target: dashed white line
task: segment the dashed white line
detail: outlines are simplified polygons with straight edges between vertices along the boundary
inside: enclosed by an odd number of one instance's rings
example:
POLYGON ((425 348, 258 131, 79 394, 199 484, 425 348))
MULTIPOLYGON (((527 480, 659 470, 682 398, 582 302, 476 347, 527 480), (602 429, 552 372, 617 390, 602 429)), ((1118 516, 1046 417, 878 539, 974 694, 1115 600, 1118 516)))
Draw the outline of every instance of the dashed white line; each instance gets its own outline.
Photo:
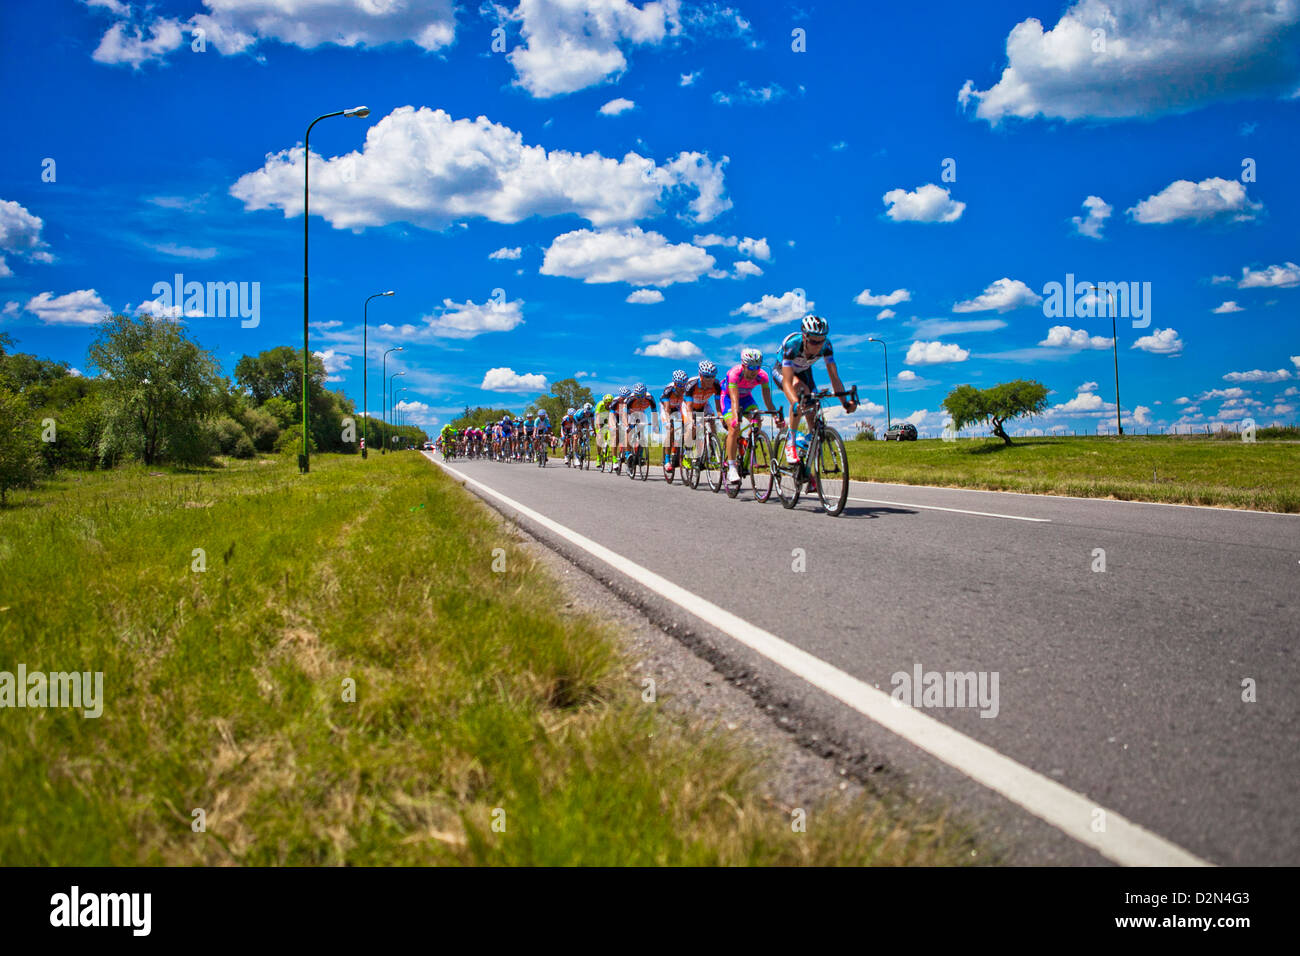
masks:
POLYGON ((445 471, 605 563, 877 723, 1116 863, 1138 866, 1207 866, 1208 862, 1139 825, 915 709, 897 704, 892 697, 621 555, 426 454, 427 458, 445 471), (1105 821, 1101 833, 1093 829, 1099 819, 1105 821))

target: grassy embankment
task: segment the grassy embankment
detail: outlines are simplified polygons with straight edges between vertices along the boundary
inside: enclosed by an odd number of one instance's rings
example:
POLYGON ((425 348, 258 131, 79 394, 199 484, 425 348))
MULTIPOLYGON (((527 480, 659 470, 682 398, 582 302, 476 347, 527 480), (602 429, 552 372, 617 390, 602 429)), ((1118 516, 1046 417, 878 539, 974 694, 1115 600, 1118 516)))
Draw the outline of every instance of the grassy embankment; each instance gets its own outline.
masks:
POLYGON ((557 584, 518 547, 499 520, 416 453, 369 458, 317 456, 306 478, 287 460, 264 460, 182 475, 139 469, 64 475, 0 512, 0 671, 103 671, 105 702, 97 720, 68 709, 0 709, 0 864, 607 864, 958 863, 991 858, 940 813, 867 798, 808 808, 807 833, 792 832, 790 813, 762 796, 762 758, 712 727, 688 722, 641 700, 641 686, 604 623, 564 610, 557 584), (505 572, 490 570, 496 548, 504 549, 505 572), (206 813, 206 831, 193 831, 195 808, 206 813), (355 701, 345 700, 346 680, 355 681, 355 701), (201 547, 207 571, 193 571, 201 547))

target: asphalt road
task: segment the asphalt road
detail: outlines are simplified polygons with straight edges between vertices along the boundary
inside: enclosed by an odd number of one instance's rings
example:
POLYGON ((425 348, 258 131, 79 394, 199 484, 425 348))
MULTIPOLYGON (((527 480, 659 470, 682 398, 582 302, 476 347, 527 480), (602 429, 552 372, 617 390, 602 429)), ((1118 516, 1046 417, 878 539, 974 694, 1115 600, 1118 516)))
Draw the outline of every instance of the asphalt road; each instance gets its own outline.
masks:
POLYGON ((578 547, 564 534, 475 487, 474 491, 585 567, 599 571, 661 624, 684 631, 733 679, 760 687, 769 708, 829 749, 875 766, 923 796, 940 795, 994 833, 1016 862, 1125 862, 1129 832, 1113 823, 1112 844, 1099 853, 1069 829, 1124 819, 1204 861, 1217 864, 1300 864, 1300 819, 1293 793, 1300 776, 1300 516, 856 482, 844 515, 831 519, 806 497, 793 512, 742 492, 740 499, 664 483, 654 468, 648 482, 551 466, 455 461, 452 469, 717 606, 711 613, 689 608, 578 547), (1057 807, 1068 825, 1043 822, 1030 800, 1006 799, 837 697, 731 638, 739 631, 727 611, 845 674, 890 694, 899 672, 974 672, 997 680, 997 709, 925 701, 921 711, 964 736, 960 745, 985 760, 987 748, 1096 805, 1085 825, 1068 800, 1057 807))

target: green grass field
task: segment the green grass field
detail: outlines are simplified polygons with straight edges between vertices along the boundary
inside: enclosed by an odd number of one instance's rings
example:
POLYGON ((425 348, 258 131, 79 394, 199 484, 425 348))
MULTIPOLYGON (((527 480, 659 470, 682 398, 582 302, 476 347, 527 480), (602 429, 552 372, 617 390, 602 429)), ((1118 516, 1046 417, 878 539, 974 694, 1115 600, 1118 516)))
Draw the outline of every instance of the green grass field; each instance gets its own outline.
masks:
POLYGON ((910 442, 846 441, 852 477, 888 482, 977 488, 1051 494, 1221 506, 1284 512, 1300 512, 1300 444, 1264 441, 1252 443, 1155 436, 1147 437, 1072 437, 1018 438, 1011 447, 996 439, 963 439, 952 443, 935 439, 910 442))
POLYGON ((729 736, 642 702, 640 681, 604 623, 563 610, 558 586, 515 543, 499 519, 417 453, 369 458, 316 456, 307 478, 287 459, 268 459, 186 474, 139 469, 63 475, 0 513, 0 671, 103 671, 105 702, 97 720, 68 709, 0 709, 0 865, 256 864, 946 864, 996 859, 941 812, 865 797, 808 808, 807 833, 792 832, 789 811, 762 796, 762 755, 738 747, 729 736), (196 833, 194 809, 204 810, 206 830, 196 833), (497 548, 506 570, 490 570, 497 548), (193 570, 203 548, 207 570, 193 570))

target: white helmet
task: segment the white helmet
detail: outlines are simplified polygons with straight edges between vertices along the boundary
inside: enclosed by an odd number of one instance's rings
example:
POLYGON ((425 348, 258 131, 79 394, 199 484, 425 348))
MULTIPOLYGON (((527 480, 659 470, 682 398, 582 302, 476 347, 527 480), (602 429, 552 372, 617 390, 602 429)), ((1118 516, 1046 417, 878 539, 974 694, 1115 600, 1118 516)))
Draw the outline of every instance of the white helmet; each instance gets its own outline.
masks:
POLYGON ((808 314, 802 320, 801 327, 803 332, 821 336, 825 336, 828 332, 828 322, 823 318, 813 314, 808 314))
POLYGON ((763 354, 760 350, 753 348, 744 348, 741 353, 741 364, 749 368, 757 368, 761 367, 763 359, 763 354))
POLYGON ((572 417, 575 413, 577 409, 570 407, 567 411, 567 416, 572 417))

